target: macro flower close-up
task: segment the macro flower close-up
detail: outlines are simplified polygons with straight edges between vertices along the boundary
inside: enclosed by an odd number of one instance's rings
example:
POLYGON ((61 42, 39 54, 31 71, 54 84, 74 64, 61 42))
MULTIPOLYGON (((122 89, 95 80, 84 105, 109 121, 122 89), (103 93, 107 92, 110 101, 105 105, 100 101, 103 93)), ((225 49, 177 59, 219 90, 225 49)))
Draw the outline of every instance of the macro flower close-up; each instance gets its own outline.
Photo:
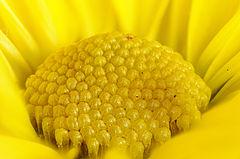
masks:
POLYGON ((92 158, 117 159, 155 159, 226 158, 235 159, 240 158, 240 70, 240 38, 240 0, 101 0, 0 0, 0 158, 7 159, 17 159, 21 158, 30 159, 69 159, 92 158))

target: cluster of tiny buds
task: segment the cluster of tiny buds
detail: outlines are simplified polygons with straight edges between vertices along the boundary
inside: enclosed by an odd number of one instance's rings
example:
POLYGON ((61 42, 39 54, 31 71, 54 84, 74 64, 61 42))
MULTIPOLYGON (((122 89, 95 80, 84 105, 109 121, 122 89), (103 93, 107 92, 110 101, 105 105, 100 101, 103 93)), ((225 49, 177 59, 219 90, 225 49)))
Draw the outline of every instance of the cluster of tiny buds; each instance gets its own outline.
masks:
POLYGON ((108 33, 94 36, 61 49, 47 58, 38 68, 36 72, 27 79, 26 84, 25 98, 28 105, 31 121, 39 136, 43 137, 47 143, 56 145, 61 150, 67 150, 73 147, 79 148, 79 154, 83 156, 96 157, 102 154, 110 147, 116 147, 131 154, 132 158, 144 158, 156 145, 160 145, 168 140, 174 135, 189 128, 194 122, 200 119, 201 112, 205 110, 210 98, 210 90, 199 76, 195 74, 191 64, 183 60, 181 55, 166 47, 161 45, 157 42, 149 41, 139 38, 129 34, 115 33, 108 33))

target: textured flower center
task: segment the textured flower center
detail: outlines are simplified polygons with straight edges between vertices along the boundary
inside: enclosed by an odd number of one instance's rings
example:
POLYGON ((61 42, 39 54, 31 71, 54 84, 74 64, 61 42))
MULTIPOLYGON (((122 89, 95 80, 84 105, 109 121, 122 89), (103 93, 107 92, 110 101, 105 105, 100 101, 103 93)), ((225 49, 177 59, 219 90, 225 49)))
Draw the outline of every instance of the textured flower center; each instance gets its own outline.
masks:
POLYGON ((157 42, 148 41, 128 34, 116 33, 110 33, 95 36, 78 42, 62 49, 51 55, 38 68, 35 74, 30 76, 26 82, 26 88, 25 97, 29 107, 31 120, 38 134, 46 140, 46 142, 51 143, 63 150, 67 150, 72 147, 77 147, 81 155, 87 155, 94 157, 100 155, 110 147, 116 146, 122 150, 127 151, 131 154, 133 158, 144 158, 154 146, 165 142, 173 135, 189 128, 195 121, 200 119, 201 112, 205 110, 210 98, 210 90, 199 76, 195 74, 191 64, 183 60, 181 55, 166 47, 161 45, 157 42))

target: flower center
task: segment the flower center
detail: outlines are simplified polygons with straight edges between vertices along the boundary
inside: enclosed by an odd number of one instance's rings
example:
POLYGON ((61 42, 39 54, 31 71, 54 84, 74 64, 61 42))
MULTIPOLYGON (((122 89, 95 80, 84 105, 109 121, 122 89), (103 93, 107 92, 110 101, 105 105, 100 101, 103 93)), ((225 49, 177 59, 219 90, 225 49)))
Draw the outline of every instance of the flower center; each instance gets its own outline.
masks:
POLYGON ((46 142, 51 143, 63 150, 67 150, 72 147, 77 147, 81 155, 88 155, 91 157, 95 157, 102 153, 110 147, 116 146, 125 151, 129 151, 133 158, 142 158, 147 155, 152 148, 156 145, 162 144, 168 140, 173 135, 189 128, 195 121, 200 119, 201 112, 205 110, 210 98, 210 90, 199 76, 195 74, 191 64, 183 60, 181 55, 168 48, 157 43, 138 38, 129 34, 115 33, 109 33, 95 36, 81 41, 59 50, 54 54, 50 55, 38 68, 35 74, 30 76, 26 82, 26 86, 25 97, 30 109, 30 115, 32 123, 38 134, 46 140, 46 142))

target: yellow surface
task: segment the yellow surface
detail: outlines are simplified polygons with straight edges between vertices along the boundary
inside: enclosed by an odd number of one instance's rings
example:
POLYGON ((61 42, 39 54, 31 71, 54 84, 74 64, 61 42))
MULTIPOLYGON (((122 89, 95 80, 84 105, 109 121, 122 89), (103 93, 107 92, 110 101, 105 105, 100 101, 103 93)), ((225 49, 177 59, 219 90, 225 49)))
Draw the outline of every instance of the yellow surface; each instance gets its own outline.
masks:
POLYGON ((201 112, 206 110, 211 95, 211 91, 204 82, 195 72, 191 64, 183 59, 180 54, 154 41, 149 41, 130 34, 126 34, 114 32, 113 33, 99 34, 75 43, 60 50, 48 57, 39 67, 36 72, 26 80, 26 87, 25 98, 30 110, 30 117, 39 135, 43 135, 44 139, 48 142, 56 144, 59 149, 67 150, 70 147, 80 147, 82 143, 86 143, 89 156, 96 156, 101 150, 100 144, 105 149, 112 147, 119 146, 126 152, 128 148, 134 158, 142 158, 143 154, 147 155, 146 151, 151 150, 154 143, 162 144, 176 134, 187 129, 200 119, 201 112))
MULTIPOLYGON (((22 97, 24 79, 53 51, 78 39, 99 33, 116 30, 130 32, 145 37, 158 40, 163 43, 182 53, 186 59, 192 62, 200 76, 204 77, 216 96, 209 111, 203 115, 203 120, 191 130, 170 140, 167 144, 159 148, 152 154, 152 158, 156 157, 169 158, 239 158, 239 120, 238 116, 240 109, 238 105, 240 101, 238 93, 231 94, 240 88, 239 57, 239 0, 211 0, 185 0, 181 1, 175 0, 163 0, 139 1, 135 0, 127 1, 115 0, 93 1, 73 0, 69 1, 65 0, 40 0, 36 1, 26 0, 0 0, 0 97, 1 101, 0 110, 0 134, 5 134, 0 136, 0 158, 37 158, 40 154, 48 156, 55 155, 54 151, 31 141, 39 142, 30 123, 22 97), (231 96, 226 98, 227 93, 231 96)), ((114 152, 109 155, 115 158, 120 156, 119 152, 114 152)), ((74 157, 74 149, 69 155, 74 157)))

